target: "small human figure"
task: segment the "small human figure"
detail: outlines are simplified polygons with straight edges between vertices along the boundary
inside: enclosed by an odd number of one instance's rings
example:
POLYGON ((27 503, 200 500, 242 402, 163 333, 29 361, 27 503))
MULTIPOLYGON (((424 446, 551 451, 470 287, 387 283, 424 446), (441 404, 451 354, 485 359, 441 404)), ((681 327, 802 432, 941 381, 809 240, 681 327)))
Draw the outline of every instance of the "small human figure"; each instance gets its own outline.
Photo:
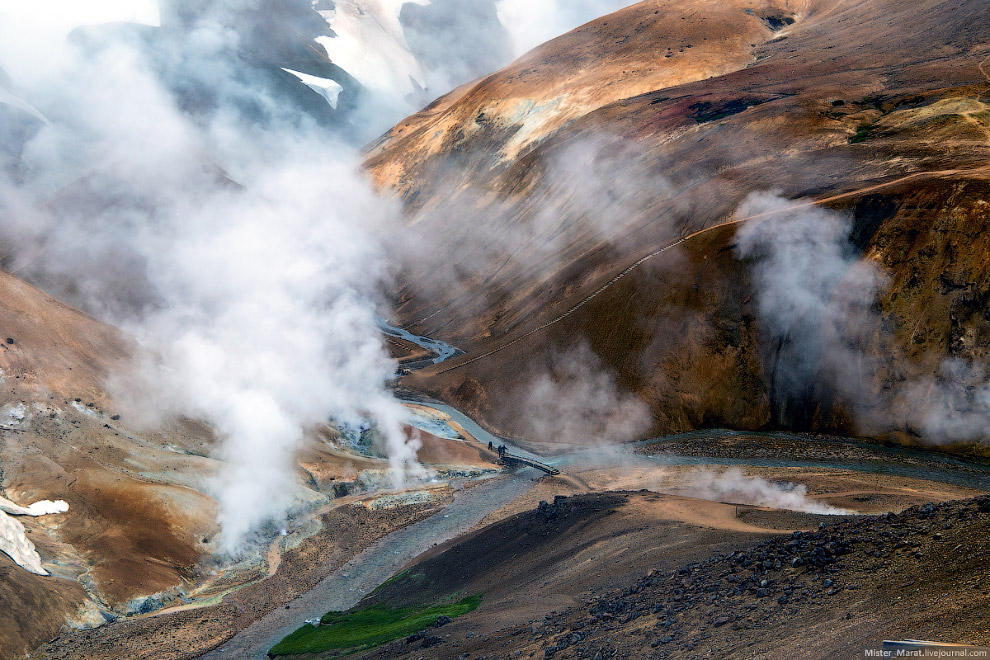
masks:
POLYGON ((494 442, 490 441, 488 443, 488 450, 491 451, 494 449, 493 443, 494 442))

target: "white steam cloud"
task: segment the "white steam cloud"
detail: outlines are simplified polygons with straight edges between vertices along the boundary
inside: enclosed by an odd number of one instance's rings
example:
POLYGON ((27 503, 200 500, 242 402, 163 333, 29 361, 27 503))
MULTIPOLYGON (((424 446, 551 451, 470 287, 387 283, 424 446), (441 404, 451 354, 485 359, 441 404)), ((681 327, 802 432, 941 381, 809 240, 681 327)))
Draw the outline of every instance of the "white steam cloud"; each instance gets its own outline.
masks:
POLYGON ((0 0, 0 21, 15 17, 22 26, 26 21, 36 28, 43 25, 46 30, 57 30, 65 33, 77 26, 122 21, 157 26, 161 20, 158 2, 154 0, 101 0, 97 2, 80 2, 76 0, 49 0, 40 8, 37 3, 20 0, 0 0))
POLYGON ((788 211, 795 203, 771 193, 752 193, 737 210, 737 217, 774 215, 742 224, 737 233, 737 251, 740 256, 754 260, 753 274, 759 312, 771 340, 778 342, 771 375, 773 404, 780 408, 774 412, 786 422, 791 413, 787 408, 789 401, 810 400, 816 381, 823 373, 848 388, 861 379, 849 369, 859 363, 862 346, 838 340, 846 326, 861 327, 869 318, 869 308, 885 281, 884 274, 871 262, 862 260, 850 240, 852 217, 813 206, 788 211))
POLYGON ((586 344, 581 343, 565 351, 554 351, 550 355, 545 369, 535 370, 525 389, 511 407, 533 437, 541 441, 583 445, 601 445, 637 439, 649 429, 651 418, 648 406, 634 394, 622 391, 596 355, 586 344))
POLYGON ((720 472, 705 467, 691 472, 687 477, 689 483, 678 492, 695 498, 737 504, 741 504, 827 515, 843 515, 849 512, 808 497, 807 487, 802 484, 772 482, 757 476, 746 476, 740 468, 733 467, 720 472))
POLYGON ((517 57, 539 45, 596 18, 613 12, 636 3, 628 0, 496 0, 498 18, 510 34, 514 53, 517 57))
POLYGON ((389 268, 378 239, 381 226, 396 219, 399 209, 375 196, 359 169, 359 154, 319 125, 226 54, 238 50, 240 37, 234 30, 211 21, 198 22, 187 35, 150 54, 130 32, 103 32, 97 49, 83 39, 67 44, 58 30, 31 29, 7 20, 0 31, 0 64, 10 74, 17 91, 52 121, 38 125, 11 168, 0 171, 0 207, 5 219, 0 235, 3 265, 63 298, 123 327, 144 345, 146 357, 135 372, 118 374, 111 393, 148 417, 181 413, 211 421, 221 441, 216 453, 224 466, 213 487, 220 505, 221 545, 225 552, 239 553, 251 532, 270 519, 283 516, 294 500, 294 456, 306 429, 334 417, 340 421, 373 420, 385 444, 396 483, 421 471, 401 426, 406 413, 384 388, 395 367, 384 351, 374 315, 389 268), (163 81, 161 71, 176 62, 195 70, 217 95, 210 105, 192 112, 163 81))
POLYGON ((673 467, 657 461, 657 457, 648 457, 632 452, 628 446, 600 445, 578 455, 570 465, 594 488, 609 490, 638 490, 644 487, 654 492, 732 504, 739 504, 828 515, 843 515, 851 513, 809 495, 807 486, 799 483, 772 481, 756 475, 749 475, 739 467, 710 466, 692 467, 673 467))
POLYGON ((737 218, 774 214, 742 224, 737 234, 737 254, 753 261, 753 274, 760 317, 772 347, 771 399, 775 419, 784 424, 803 421, 794 418, 820 403, 823 393, 832 392, 848 405, 861 432, 875 434, 897 430, 911 432, 930 444, 990 440, 987 422, 990 417, 990 377, 984 365, 955 355, 945 358, 933 373, 903 357, 890 363, 890 356, 876 354, 875 337, 891 333, 885 328, 878 297, 890 279, 877 263, 865 258, 851 242, 852 216, 801 204, 767 193, 753 193, 738 209, 737 218), (889 363, 894 375, 881 384, 877 382, 878 365, 889 363))

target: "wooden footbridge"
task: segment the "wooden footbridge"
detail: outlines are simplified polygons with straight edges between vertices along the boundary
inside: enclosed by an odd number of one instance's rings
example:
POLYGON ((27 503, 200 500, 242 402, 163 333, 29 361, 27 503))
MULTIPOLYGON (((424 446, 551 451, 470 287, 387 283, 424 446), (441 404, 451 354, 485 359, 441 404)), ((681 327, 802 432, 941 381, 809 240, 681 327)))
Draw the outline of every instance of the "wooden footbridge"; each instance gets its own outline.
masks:
POLYGON ((554 476, 559 475, 560 471, 554 467, 531 458, 515 455, 507 451, 502 451, 500 454, 500 462, 506 466, 519 465, 523 465, 537 469, 542 471, 549 475, 554 476))

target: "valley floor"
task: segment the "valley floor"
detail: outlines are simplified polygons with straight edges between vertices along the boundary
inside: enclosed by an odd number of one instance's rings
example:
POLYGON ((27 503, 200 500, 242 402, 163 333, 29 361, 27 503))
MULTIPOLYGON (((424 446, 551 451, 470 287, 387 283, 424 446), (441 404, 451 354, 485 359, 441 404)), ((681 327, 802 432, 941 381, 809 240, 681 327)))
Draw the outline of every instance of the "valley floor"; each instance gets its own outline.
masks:
POLYGON ((40 659, 150 658, 172 660, 259 656, 273 636, 327 610, 380 602, 392 606, 429 604, 474 593, 484 594, 480 608, 429 634, 435 647, 396 641, 360 657, 493 660, 510 658, 779 657, 780 644, 803 645, 798 657, 825 657, 894 636, 978 643, 990 640, 978 613, 990 597, 983 587, 986 531, 990 531, 990 500, 973 500, 990 491, 990 471, 983 464, 828 440, 716 434, 665 441, 622 454, 587 451, 553 459, 565 474, 547 478, 529 468, 481 482, 467 482, 466 488, 425 503, 378 510, 364 506, 339 506, 319 515, 323 531, 282 555, 269 578, 226 595, 215 605, 126 620, 56 639, 33 654, 40 659), (801 505, 812 512, 833 506, 855 515, 825 515, 747 504, 733 491, 700 493, 698 484, 713 480, 732 467, 745 479, 793 483, 805 489, 801 505), (369 592, 403 567, 416 580, 398 579, 369 592), (359 584, 352 578, 367 568, 367 579, 359 584), (912 508, 894 519, 883 516, 912 508))

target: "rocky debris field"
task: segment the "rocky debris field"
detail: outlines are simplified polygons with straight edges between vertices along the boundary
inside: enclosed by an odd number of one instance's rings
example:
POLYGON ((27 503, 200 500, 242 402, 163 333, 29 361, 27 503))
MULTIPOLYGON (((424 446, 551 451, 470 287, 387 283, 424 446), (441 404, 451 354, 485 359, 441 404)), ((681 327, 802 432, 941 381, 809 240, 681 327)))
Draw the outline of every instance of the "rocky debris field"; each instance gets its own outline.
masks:
MULTIPOLYGON (((525 626, 508 628, 458 639, 434 629, 423 634, 432 640, 426 651, 420 637, 381 648, 373 657, 475 660, 507 660, 515 658, 552 658, 562 660, 602 660, 609 658, 779 657, 781 648, 795 648, 796 657, 845 657, 879 645, 884 638, 914 638, 981 645, 990 641, 984 614, 989 601, 987 557, 990 553, 990 496, 938 505, 930 504, 880 516, 841 519, 809 531, 798 531, 667 571, 654 570, 625 589, 599 593, 585 601, 585 606, 550 614, 525 626)), ((539 505, 549 523, 563 498, 552 504, 539 505)))

